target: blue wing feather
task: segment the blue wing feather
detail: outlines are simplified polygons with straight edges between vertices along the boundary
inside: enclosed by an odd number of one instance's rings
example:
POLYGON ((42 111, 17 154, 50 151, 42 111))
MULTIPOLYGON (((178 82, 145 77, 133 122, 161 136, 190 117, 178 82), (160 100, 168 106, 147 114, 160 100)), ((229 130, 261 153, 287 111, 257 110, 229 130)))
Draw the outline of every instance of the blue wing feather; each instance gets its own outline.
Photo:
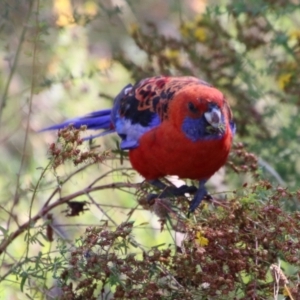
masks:
POLYGON ((72 124, 75 128, 79 128, 83 125, 86 125, 88 130, 104 130, 103 132, 84 138, 87 140, 115 132, 121 137, 121 149, 127 150, 138 147, 140 138, 143 134, 157 126, 162 122, 157 112, 150 109, 139 110, 140 100, 136 98, 139 91, 136 91, 138 85, 133 86, 130 84, 125 86, 117 96, 114 101, 113 108, 104 110, 96 111, 81 117, 73 118, 59 124, 48 127, 42 130, 42 131, 62 129, 72 124))
POLYGON ((135 148, 139 146, 139 140, 141 136, 161 123, 160 119, 157 113, 154 112, 149 109, 140 110, 139 108, 140 102, 137 98, 137 92, 136 90, 137 86, 127 85, 116 98, 114 102, 114 106, 112 110, 112 121, 117 132, 122 140, 120 145, 121 149, 126 150, 135 148))
POLYGON ((80 128, 82 125, 86 125, 88 129, 94 130, 103 129, 107 130, 111 130, 111 109, 105 109, 107 110, 96 111, 82 117, 73 118, 59 124, 54 125, 46 128, 41 131, 53 130, 62 129, 70 125, 72 125, 76 128, 80 128))

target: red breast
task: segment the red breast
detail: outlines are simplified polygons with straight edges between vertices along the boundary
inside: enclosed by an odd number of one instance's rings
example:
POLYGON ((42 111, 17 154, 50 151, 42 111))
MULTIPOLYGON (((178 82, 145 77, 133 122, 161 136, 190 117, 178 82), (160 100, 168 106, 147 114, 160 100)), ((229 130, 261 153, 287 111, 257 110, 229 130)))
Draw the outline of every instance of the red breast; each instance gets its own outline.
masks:
POLYGON ((232 136, 229 124, 230 110, 222 93, 216 89, 208 86, 195 85, 179 92, 174 97, 169 106, 168 114, 168 118, 157 127, 144 134, 139 141, 139 147, 130 150, 130 160, 134 169, 136 169, 145 179, 149 180, 154 179, 168 175, 177 175, 181 178, 187 178, 200 180, 209 178, 221 167, 225 164, 227 158, 229 153, 232 141, 232 136), (184 119, 189 113, 187 105, 190 100, 194 101, 199 109, 199 115, 203 114, 206 110, 209 103, 215 103, 220 107, 225 119, 226 128, 225 133, 221 138, 192 141, 185 135, 181 128, 184 119))

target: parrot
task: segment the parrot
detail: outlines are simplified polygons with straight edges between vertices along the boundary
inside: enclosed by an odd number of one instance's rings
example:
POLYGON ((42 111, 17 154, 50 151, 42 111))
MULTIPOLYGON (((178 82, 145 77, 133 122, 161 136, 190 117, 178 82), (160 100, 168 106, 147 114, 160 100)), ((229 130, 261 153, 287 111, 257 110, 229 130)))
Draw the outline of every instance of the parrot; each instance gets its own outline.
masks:
MULTIPOLYGON (((111 109, 98 110, 83 116, 70 119, 58 124, 48 127, 42 130, 57 130, 71 125, 76 129, 85 124, 88 130, 103 130, 99 133, 85 139, 93 139, 97 137, 116 132, 120 138, 120 149, 129 151, 129 157, 132 167, 152 185, 162 191, 159 197, 164 198, 170 196, 180 196, 188 193, 195 194, 189 206, 189 212, 194 212, 204 198, 209 196, 205 184, 209 178, 225 164, 229 154, 236 129, 231 109, 224 95, 217 89, 203 80, 190 76, 156 76, 140 80, 134 85, 130 84, 126 85, 115 98, 111 109), (183 185, 179 187, 168 186, 160 180, 167 175, 176 175, 180 178, 199 181, 199 187, 183 185)), ((158 195, 151 194, 149 200, 158 195)))

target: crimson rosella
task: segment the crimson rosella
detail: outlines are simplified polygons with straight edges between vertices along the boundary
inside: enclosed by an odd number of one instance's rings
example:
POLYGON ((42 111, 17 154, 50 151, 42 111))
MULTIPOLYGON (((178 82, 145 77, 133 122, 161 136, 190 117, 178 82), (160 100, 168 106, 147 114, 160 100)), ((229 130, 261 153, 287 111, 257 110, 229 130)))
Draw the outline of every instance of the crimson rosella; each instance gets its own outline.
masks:
POLYGON ((169 77, 159 76, 142 80, 134 85, 129 84, 116 96, 112 109, 96 111, 82 117, 74 118, 57 125, 46 128, 45 130, 60 129, 72 124, 76 128, 86 124, 87 129, 98 130, 105 130, 100 134, 89 137, 91 138, 109 133, 117 132, 121 139, 121 149, 129 151, 129 157, 133 168, 141 174, 150 183, 163 191, 160 197, 165 197, 169 195, 182 195, 188 192, 195 193, 194 198, 190 204, 190 212, 194 211, 207 194, 204 184, 217 170, 225 164, 230 150, 235 129, 229 104, 221 92, 207 83, 194 77, 169 77), (182 178, 187 178, 199 181, 199 189, 184 185, 178 188, 168 187, 158 179, 167 175, 176 175, 182 178))

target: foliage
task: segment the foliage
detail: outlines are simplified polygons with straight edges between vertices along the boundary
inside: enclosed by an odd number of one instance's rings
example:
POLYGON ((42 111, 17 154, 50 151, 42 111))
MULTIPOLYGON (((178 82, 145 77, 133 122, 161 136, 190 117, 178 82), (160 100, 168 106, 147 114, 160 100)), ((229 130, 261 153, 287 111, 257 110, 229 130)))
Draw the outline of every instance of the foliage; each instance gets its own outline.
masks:
MULTIPOLYGON (((155 247, 147 251, 143 249, 142 256, 138 255, 136 250, 128 252, 132 245, 137 248, 131 233, 133 222, 122 223, 113 231, 108 228, 107 223, 95 228, 88 228, 81 239, 81 245, 72 251, 68 267, 62 272, 60 280, 63 292, 62 299, 97 299, 96 295, 101 294, 104 299, 113 291, 112 299, 208 299, 248 299, 255 298, 266 299, 275 295, 276 288, 282 287, 289 282, 283 273, 278 281, 274 283, 270 270, 270 262, 285 261, 299 269, 299 243, 300 215, 298 211, 290 214, 283 211, 280 203, 298 195, 289 194, 284 188, 272 188, 269 182, 259 181, 254 185, 243 191, 244 196, 239 195, 225 203, 220 203, 212 209, 205 208, 196 217, 198 223, 181 220, 184 226, 185 236, 180 247, 175 248, 174 245, 155 247)), ((294 295, 299 295, 299 287, 293 284, 289 291, 294 295)), ((297 282, 297 272, 290 276, 291 282, 297 282)))
MULTIPOLYGON (((300 224, 299 203, 300 199, 299 137, 299 100, 300 32, 297 26, 300 12, 298 1, 265 0, 208 2, 201 1, 141 2, 129 0, 118 6, 109 1, 68 1, 16 0, 0 3, 1 22, 0 33, 3 44, 0 49, 1 63, 0 135, 1 147, 0 177, 1 201, 0 246, 1 268, 0 279, 5 289, 0 291, 1 298, 18 297, 57 299, 285 299, 299 299, 300 224), (212 201, 204 201, 200 208, 188 218, 189 196, 145 201, 154 189, 135 175, 128 162, 128 155, 120 150, 115 137, 86 143, 82 141, 86 134, 84 127, 76 131, 72 126, 59 132, 55 143, 51 134, 36 132, 50 123, 97 109, 111 106, 113 97, 126 83, 158 74, 191 75, 204 79, 223 91, 231 105, 237 125, 235 143, 224 173, 211 180, 212 201), (92 104, 100 95, 100 102, 92 104)), ((171 185, 177 182, 169 178, 164 181, 171 185)))
MULTIPOLYGON (((239 299, 276 297, 280 290, 296 297, 300 292, 297 282, 299 266, 300 242, 299 238, 300 222, 300 213, 296 211, 292 213, 286 211, 281 207, 288 202, 300 202, 300 190, 295 193, 290 193, 287 188, 275 187, 268 181, 260 179, 256 157, 245 150, 242 144, 236 144, 232 152, 232 160, 228 163, 236 173, 251 172, 256 180, 251 186, 246 184, 239 190, 235 191, 234 196, 228 201, 215 199, 208 204, 203 204, 201 211, 196 212, 192 219, 187 219, 189 203, 182 198, 171 201, 164 199, 157 199, 147 206, 160 218, 162 231, 167 221, 176 231, 185 234, 180 245, 155 245, 149 250, 139 244, 132 233, 134 222, 128 221, 120 224, 114 229, 110 229, 108 220, 96 227, 88 227, 76 246, 70 251, 67 267, 63 267, 57 284, 62 289, 61 299, 97 299, 99 293, 102 298, 125 299, 203 299, 208 296, 212 299, 239 299), (279 262, 284 263, 286 268, 290 273, 290 282, 277 264, 279 262), (278 279, 271 272, 276 267, 278 279)), ((146 205, 142 195, 150 194, 147 186, 137 194, 141 196, 139 203, 146 205)), ((72 127, 69 136, 73 139, 72 127)), ((65 153, 69 153, 68 147, 65 153)))

